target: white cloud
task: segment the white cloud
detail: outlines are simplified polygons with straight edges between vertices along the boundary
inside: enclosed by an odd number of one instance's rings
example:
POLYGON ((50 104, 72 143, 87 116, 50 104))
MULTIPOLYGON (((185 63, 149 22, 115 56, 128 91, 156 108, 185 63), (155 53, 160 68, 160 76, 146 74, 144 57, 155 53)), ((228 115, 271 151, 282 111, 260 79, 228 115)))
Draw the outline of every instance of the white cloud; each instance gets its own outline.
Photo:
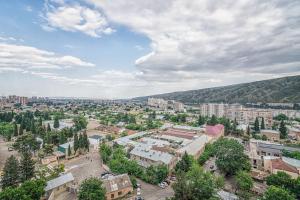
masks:
POLYGON ((43 69, 57 69, 71 67, 91 67, 96 66, 92 63, 83 61, 79 58, 67 55, 63 56, 58 55, 53 52, 42 50, 34 47, 12 44, 0 43, 0 68, 19 68, 28 69, 33 68, 38 69, 36 68, 43 69))
POLYGON ((33 11, 32 7, 28 5, 28 6, 25 7, 25 10, 28 12, 32 12, 33 11))
MULTIPOLYGON (((216 74, 222 78, 223 73, 239 72, 240 75, 259 74, 265 77, 278 74, 299 74, 300 70, 299 64, 300 60, 300 26, 298 22, 300 15, 300 1, 294 0, 290 1, 276 0, 265 1, 255 0, 241 0, 237 1, 229 0, 222 1, 202 0, 196 1, 176 0, 154 1, 120 0, 109 1, 93 0, 85 0, 102 9, 106 15, 111 21, 127 26, 132 30, 143 34, 151 40, 152 51, 136 60, 137 69, 143 73, 143 77, 149 81, 166 82, 172 81, 177 82, 178 90, 182 88, 180 80, 187 78, 195 80, 195 84, 202 82, 200 74, 205 73, 216 74)), ((198 85, 199 88, 206 85, 198 85)))
POLYGON ((111 34, 116 31, 110 27, 106 19, 100 11, 96 9, 92 9, 78 4, 66 4, 64 1, 60 2, 54 1, 50 2, 46 1, 45 6, 45 12, 42 16, 45 20, 47 22, 41 25, 44 30, 48 31, 52 31, 57 28, 61 29, 65 31, 76 32, 81 32, 90 36, 95 37, 99 37, 103 34, 107 35, 111 34))

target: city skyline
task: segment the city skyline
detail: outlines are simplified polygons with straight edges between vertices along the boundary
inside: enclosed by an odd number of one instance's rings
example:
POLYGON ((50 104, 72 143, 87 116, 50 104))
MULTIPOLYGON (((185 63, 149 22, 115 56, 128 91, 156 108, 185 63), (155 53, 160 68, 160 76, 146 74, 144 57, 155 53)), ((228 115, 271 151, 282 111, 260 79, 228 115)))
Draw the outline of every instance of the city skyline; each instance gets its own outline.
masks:
POLYGON ((0 1, 0 95, 67 97, 82 97, 107 99, 116 98, 125 98, 170 92, 221 86, 300 74, 300 41, 299 32, 300 2, 294 1, 285 2, 276 0, 266 2, 256 1, 225 1, 221 2, 168 0, 163 2, 153 1, 114 1, 88 0, 77 1, 59 0, 33 1, 28 0, 22 1, 13 0, 11 1, 0 1))

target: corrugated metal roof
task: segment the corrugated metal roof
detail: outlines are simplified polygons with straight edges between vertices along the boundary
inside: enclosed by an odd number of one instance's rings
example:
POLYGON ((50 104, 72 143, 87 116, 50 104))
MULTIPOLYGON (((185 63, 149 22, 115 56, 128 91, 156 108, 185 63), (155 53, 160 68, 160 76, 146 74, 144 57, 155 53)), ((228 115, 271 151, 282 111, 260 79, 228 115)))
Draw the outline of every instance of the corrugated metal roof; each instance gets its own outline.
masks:
POLYGON ((74 178, 72 174, 73 173, 68 173, 63 175, 62 175, 57 178, 51 180, 47 182, 47 187, 46 185, 45 191, 49 191, 53 189, 63 185, 74 180, 74 178))

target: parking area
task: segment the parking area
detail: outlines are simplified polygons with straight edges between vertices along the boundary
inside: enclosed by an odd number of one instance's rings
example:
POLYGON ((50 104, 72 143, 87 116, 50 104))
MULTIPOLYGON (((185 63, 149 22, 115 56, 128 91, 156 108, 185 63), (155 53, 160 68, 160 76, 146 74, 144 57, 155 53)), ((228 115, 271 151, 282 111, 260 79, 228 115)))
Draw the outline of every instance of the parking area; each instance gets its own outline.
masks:
POLYGON ((141 196, 146 200, 164 200, 168 197, 170 197, 174 196, 174 192, 171 186, 169 186, 163 189, 157 186, 146 183, 144 181, 138 180, 138 183, 141 184, 141 196))

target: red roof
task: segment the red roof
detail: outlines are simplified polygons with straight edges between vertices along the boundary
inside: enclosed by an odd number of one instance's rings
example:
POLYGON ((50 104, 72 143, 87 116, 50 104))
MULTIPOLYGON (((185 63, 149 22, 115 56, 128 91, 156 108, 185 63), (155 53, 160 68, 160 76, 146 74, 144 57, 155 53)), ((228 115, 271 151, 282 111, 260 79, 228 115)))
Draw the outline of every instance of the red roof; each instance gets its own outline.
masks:
POLYGON ((167 130, 162 133, 162 134, 176 137, 188 139, 192 139, 196 136, 195 132, 191 131, 184 130, 171 128, 167 130))
POLYGON ((224 127, 224 125, 220 124, 216 124, 218 125, 210 126, 212 125, 207 125, 206 128, 206 133, 207 135, 215 137, 218 136, 223 133, 224 127))
POLYGON ((298 174, 298 170, 294 167, 286 163, 279 158, 280 159, 275 159, 271 160, 273 170, 274 169, 281 170, 291 172, 298 174))

